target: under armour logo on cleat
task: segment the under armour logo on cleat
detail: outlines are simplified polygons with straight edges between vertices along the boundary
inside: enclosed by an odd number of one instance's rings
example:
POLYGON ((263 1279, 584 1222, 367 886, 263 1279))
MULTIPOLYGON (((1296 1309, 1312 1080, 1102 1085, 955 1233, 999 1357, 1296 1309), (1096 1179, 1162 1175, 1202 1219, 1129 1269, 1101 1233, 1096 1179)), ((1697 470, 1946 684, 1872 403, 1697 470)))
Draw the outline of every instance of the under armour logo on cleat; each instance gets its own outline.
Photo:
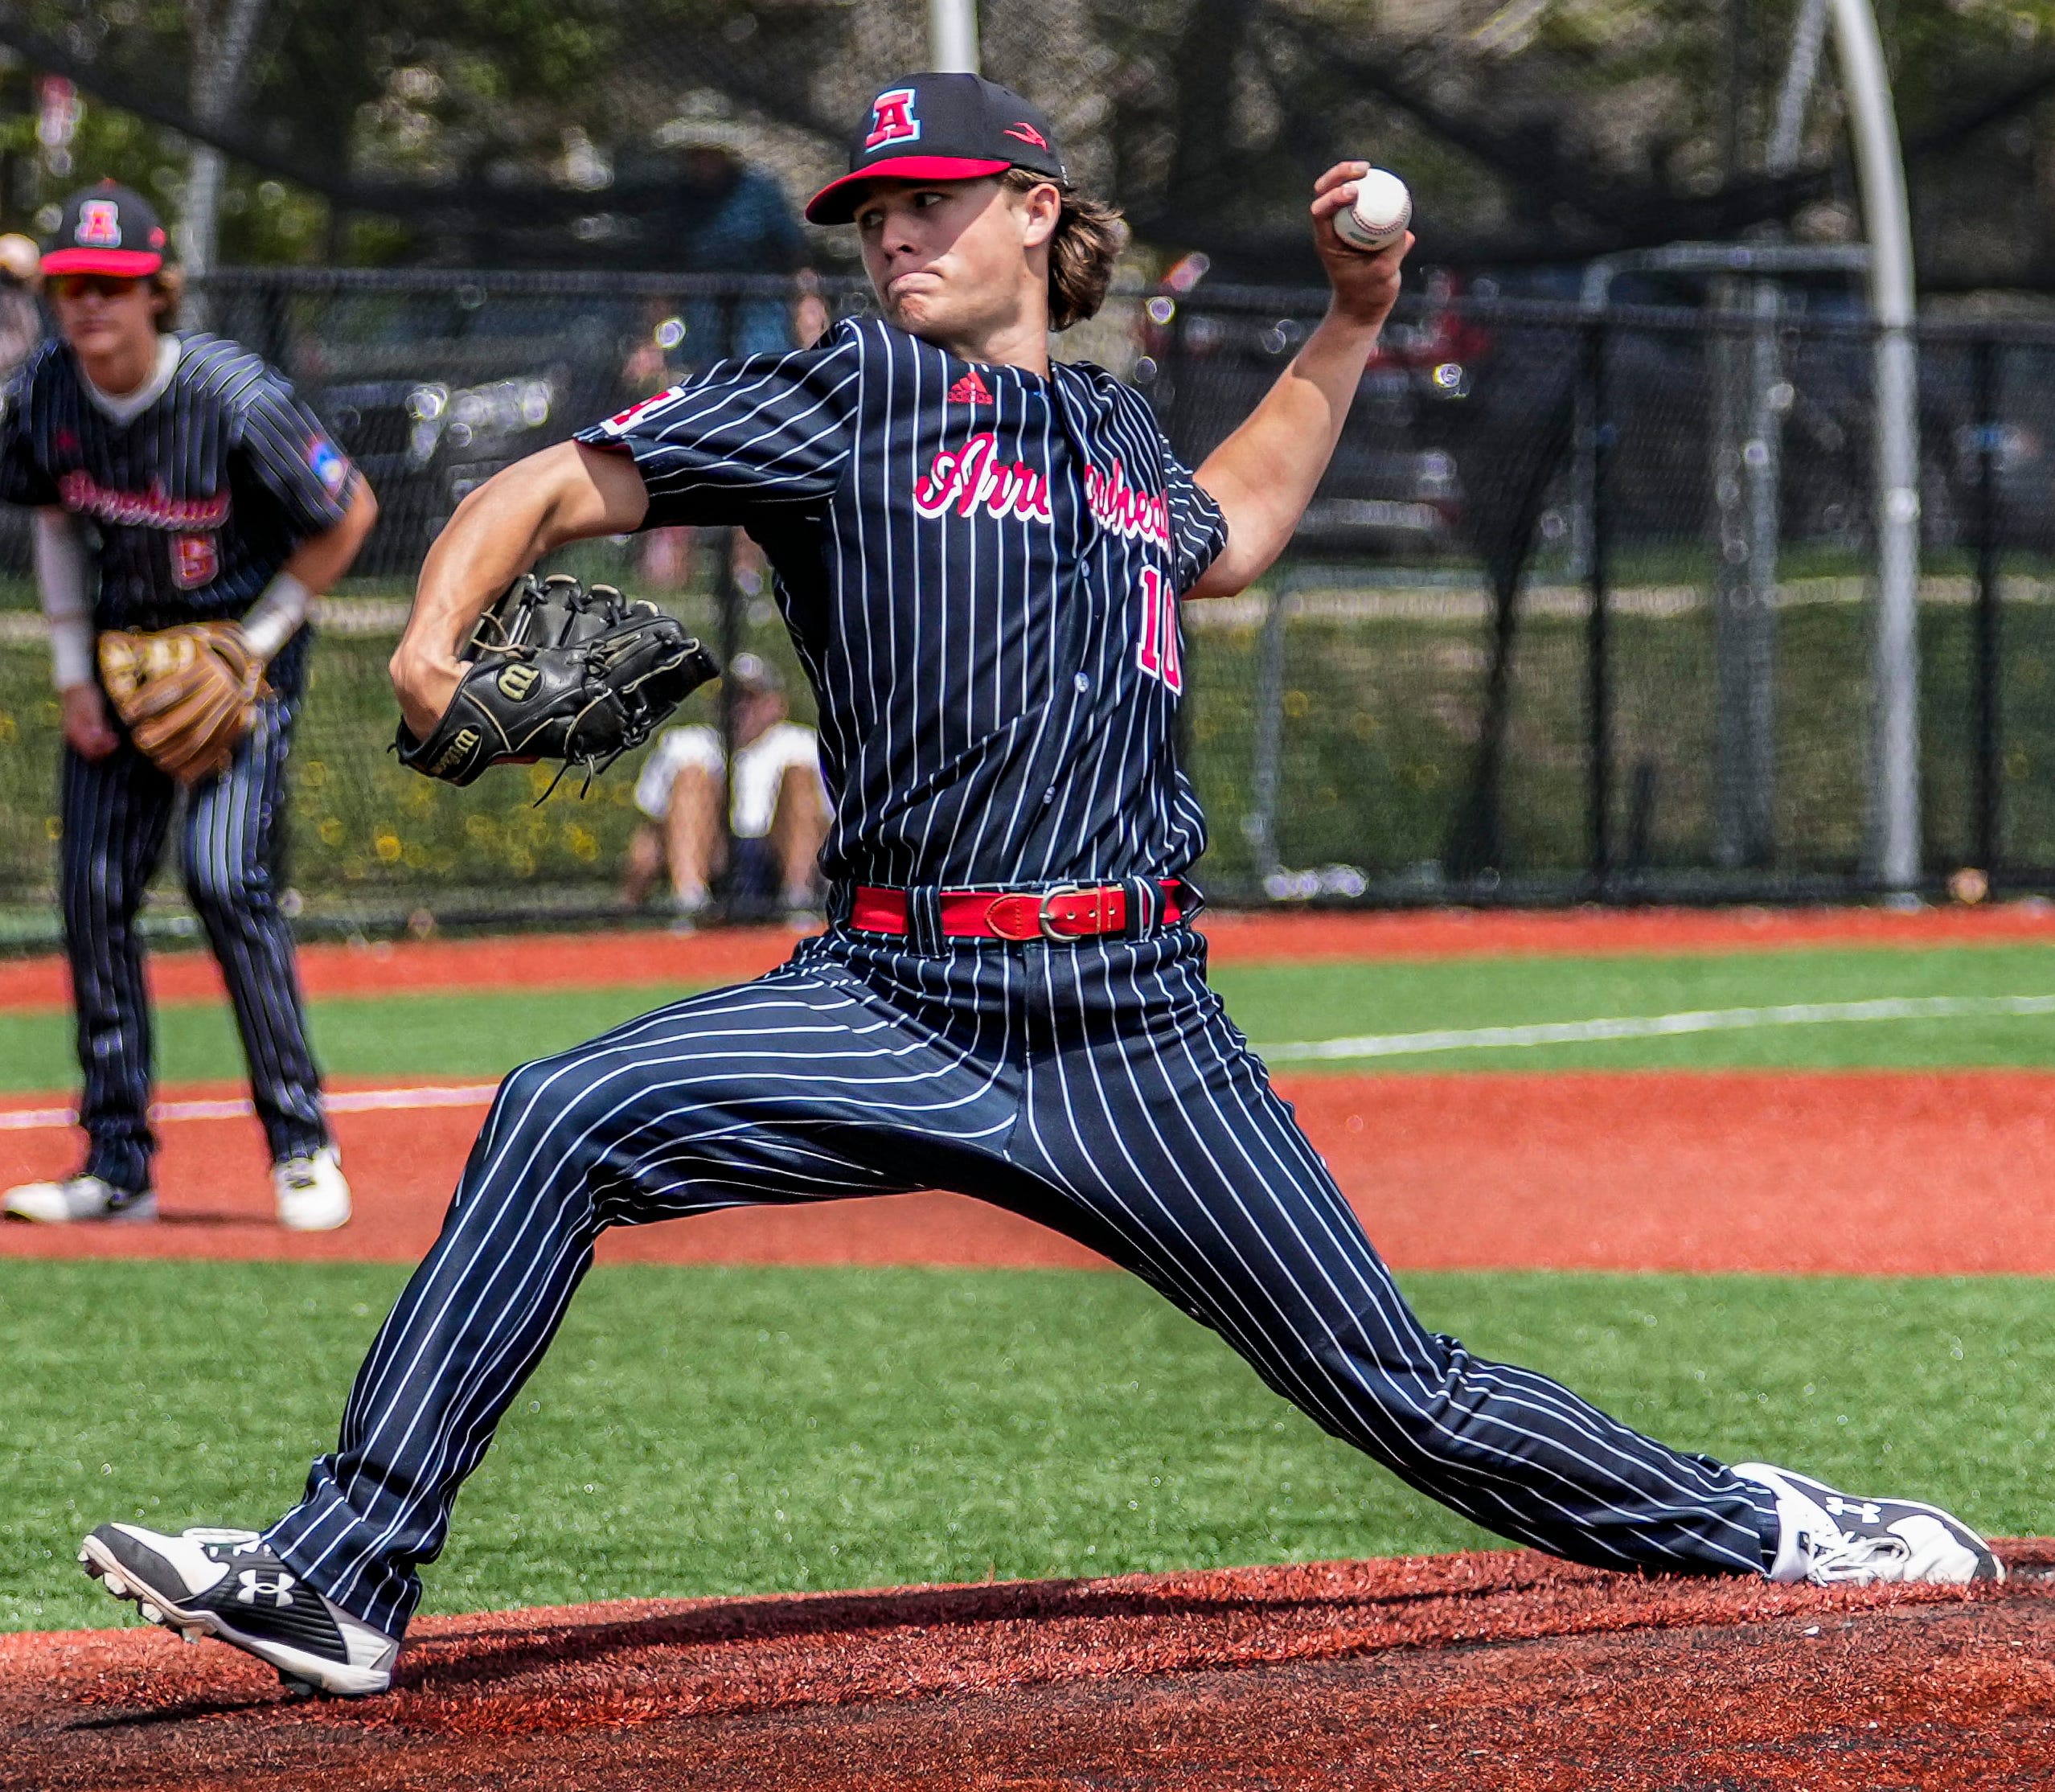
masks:
POLYGON ((974 369, 961 377, 949 391, 947 396, 950 402, 975 404, 988 404, 995 402, 977 373, 974 369))
POLYGON ((1833 1495, 1823 1502, 1827 1511, 1837 1517, 1852 1518, 1861 1523, 1874 1525, 1881 1522, 1881 1507, 1873 1502, 1850 1501, 1833 1495))
POLYGON ((239 1573, 239 1588, 234 1597, 240 1603, 254 1605, 261 1598, 281 1607, 291 1604, 293 1589, 297 1584, 295 1577, 288 1573, 245 1569, 239 1573))

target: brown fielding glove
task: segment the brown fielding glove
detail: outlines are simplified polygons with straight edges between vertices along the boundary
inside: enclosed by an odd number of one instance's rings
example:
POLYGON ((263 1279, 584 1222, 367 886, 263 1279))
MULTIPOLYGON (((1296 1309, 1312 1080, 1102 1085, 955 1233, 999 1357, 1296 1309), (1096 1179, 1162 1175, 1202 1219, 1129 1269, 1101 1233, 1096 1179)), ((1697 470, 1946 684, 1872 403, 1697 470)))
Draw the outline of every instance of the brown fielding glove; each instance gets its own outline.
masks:
POLYGON ((139 749, 163 771, 191 785, 222 770, 252 724, 256 703, 270 694, 238 622, 225 621, 184 625, 155 632, 108 631, 98 636, 98 661, 108 697, 139 749))

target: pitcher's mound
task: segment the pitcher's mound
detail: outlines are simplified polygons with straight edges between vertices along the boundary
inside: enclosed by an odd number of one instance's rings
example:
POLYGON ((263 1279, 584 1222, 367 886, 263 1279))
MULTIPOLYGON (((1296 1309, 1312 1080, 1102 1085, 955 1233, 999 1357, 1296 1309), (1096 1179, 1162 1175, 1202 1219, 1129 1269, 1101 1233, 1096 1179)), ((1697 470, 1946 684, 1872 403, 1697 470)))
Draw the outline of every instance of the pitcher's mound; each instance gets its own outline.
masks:
POLYGON ((1725 1788, 2042 1787, 2055 1779, 2055 1540, 2003 1545, 2014 1577, 2002 1588, 1822 1592, 1733 1581, 1643 1581, 1564 1566, 1524 1552, 859 1593, 617 1604, 421 1622, 392 1695, 359 1703, 293 1703, 255 1663, 214 1643, 187 1649, 157 1630, 0 1638, 0 1786, 128 1788, 300 1786, 772 1789, 1120 1788, 1725 1788))

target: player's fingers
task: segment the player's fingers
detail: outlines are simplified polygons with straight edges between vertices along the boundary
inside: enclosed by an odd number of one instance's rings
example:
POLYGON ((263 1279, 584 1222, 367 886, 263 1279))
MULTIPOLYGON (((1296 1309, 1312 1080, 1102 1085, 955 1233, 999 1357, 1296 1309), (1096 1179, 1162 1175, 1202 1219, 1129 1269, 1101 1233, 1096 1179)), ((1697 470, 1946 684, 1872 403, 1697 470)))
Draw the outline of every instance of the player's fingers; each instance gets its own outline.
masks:
POLYGON ((1311 215, 1316 219, 1329 219, 1353 203, 1358 190, 1354 182, 1347 182, 1316 196, 1311 203, 1311 215))
POLYGON ((1315 194, 1323 195, 1343 182, 1359 179, 1369 171, 1369 163, 1361 161, 1348 161, 1336 164, 1319 177, 1315 184, 1315 194))

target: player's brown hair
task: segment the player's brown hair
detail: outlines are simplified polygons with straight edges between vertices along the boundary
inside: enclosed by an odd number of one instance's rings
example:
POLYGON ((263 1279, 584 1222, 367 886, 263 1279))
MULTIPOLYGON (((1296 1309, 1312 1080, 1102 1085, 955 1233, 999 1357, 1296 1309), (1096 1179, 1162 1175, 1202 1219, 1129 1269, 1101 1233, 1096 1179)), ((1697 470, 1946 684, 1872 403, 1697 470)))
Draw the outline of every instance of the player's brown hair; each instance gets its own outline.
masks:
POLYGON ((1103 303, 1118 260, 1127 242, 1128 232, 1118 207, 1074 191, 1032 170, 1015 168, 1002 176, 1002 185, 1009 193, 1023 194, 1043 184, 1059 184, 1061 207, 1056 232, 1049 244, 1048 302, 1050 329, 1060 331, 1095 316, 1103 303))

